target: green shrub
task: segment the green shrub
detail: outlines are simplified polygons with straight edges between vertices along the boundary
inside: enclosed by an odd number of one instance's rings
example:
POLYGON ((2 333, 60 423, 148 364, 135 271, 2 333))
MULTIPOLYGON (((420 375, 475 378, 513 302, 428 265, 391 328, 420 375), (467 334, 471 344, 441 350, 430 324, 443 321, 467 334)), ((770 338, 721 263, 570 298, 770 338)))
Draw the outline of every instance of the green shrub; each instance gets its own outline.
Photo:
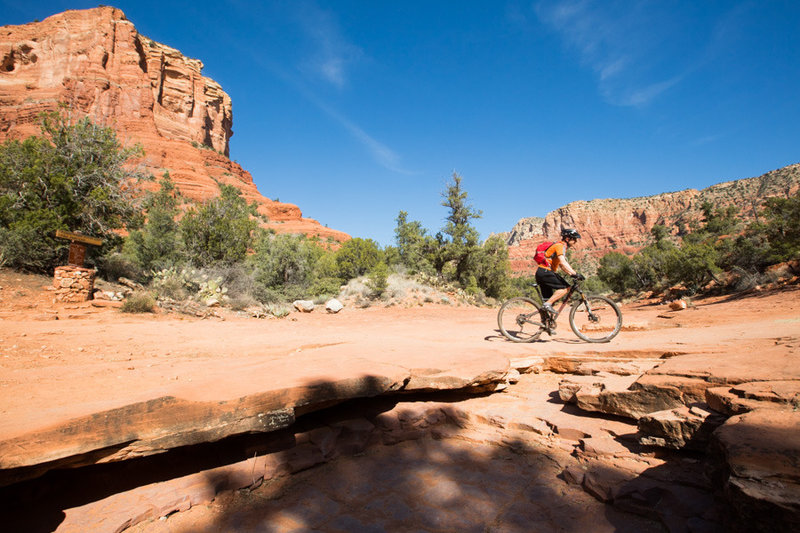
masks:
POLYGON ((160 183, 160 189, 155 193, 150 193, 144 203, 144 207, 146 211, 146 221, 141 229, 131 231, 125 242, 124 248, 125 254, 138 264, 139 268, 144 272, 164 269, 184 262, 182 250, 183 244, 176 219, 179 213, 178 205, 179 197, 169 174, 165 172, 160 183))
POLYGON ((769 243, 769 259, 774 263, 800 258, 800 190, 792 196, 785 198, 770 198, 766 200, 764 210, 765 223, 764 232, 769 243))
POLYGON ((261 302, 286 301, 327 293, 332 295, 337 293, 341 282, 336 276, 337 268, 333 253, 323 248, 318 241, 300 236, 285 234, 272 235, 264 233, 256 242, 254 254, 247 260, 252 269, 255 287, 253 294, 261 302))
MULTIPOLYGON (((436 247, 436 243, 432 236, 427 235, 427 231, 419 221, 408 221, 408 213, 401 210, 396 219, 397 225, 394 231, 397 247, 392 249, 397 252, 397 261, 406 267, 413 274, 418 272, 433 273, 433 266, 431 262, 431 254, 436 247)), ((392 258, 386 258, 387 264, 393 264, 395 252, 391 252, 392 258)))
POLYGON ((159 298, 167 298, 175 300, 184 300, 196 294, 200 287, 201 280, 201 273, 193 269, 173 267, 153 272, 150 286, 159 298))
POLYGON ((718 253, 713 244, 709 242, 691 242, 683 244, 675 254, 668 273, 669 284, 683 284, 692 295, 713 279, 720 270, 717 265, 718 253))
POLYGON ((281 304, 270 303, 265 306, 266 311, 271 315, 277 318, 283 318, 289 315, 291 310, 288 306, 281 304))
POLYGON ((386 290, 388 286, 388 268, 384 262, 379 262, 370 272, 366 281, 367 286, 371 292, 370 296, 373 298, 380 298, 386 290))
POLYGON ((474 209, 467 201, 468 194, 461 186, 461 176, 453 172, 451 181, 442 194, 443 200, 441 204, 449 210, 442 233, 447 236, 436 239, 443 244, 441 248, 443 259, 452 264, 454 270, 451 279, 466 287, 469 282, 469 277, 475 274, 474 270, 477 262, 475 256, 479 250, 479 234, 476 228, 471 224, 471 220, 481 218, 482 214, 480 210, 474 209))
POLYGON ((510 278, 509 285, 507 292, 503 297, 506 298, 518 296, 533 298, 540 301, 536 280, 534 276, 521 276, 514 278, 510 278))
POLYGON ((203 269, 203 273, 207 275, 209 279, 219 279, 221 286, 227 289, 226 296, 232 300, 255 301, 255 286, 256 288, 255 273, 248 263, 243 262, 231 264, 223 264, 216 266, 203 269))
POLYGON ((348 280, 364 275, 376 266, 382 260, 380 248, 376 242, 371 239, 364 239, 356 237, 345 242, 342 246, 336 253, 336 261, 338 268, 338 274, 341 279, 348 280))
POLYGON ((325 277, 316 279, 311 285, 308 292, 314 297, 335 297, 340 291, 341 285, 341 280, 338 278, 325 277))
POLYGON ((610 252, 601 258, 597 274, 598 279, 618 294, 624 294, 630 289, 637 287, 638 283, 634 271, 632 260, 620 252, 610 252))
POLYGON ((489 237, 475 253, 470 276, 475 278, 475 284, 482 289, 486 296, 493 298, 500 298, 507 294, 510 286, 510 266, 507 246, 502 237, 495 235, 489 237))
MULTIPOLYGON (((507 246, 500 236, 491 236, 481 246, 478 233, 471 221, 482 217, 481 211, 473 208, 468 202, 468 195, 462 186, 462 178, 455 172, 443 193, 441 205, 449 210, 445 225, 435 236, 430 236, 418 221, 408 221, 408 212, 400 211, 396 220, 395 236, 400 262, 409 272, 430 275, 436 274, 441 280, 457 284, 473 296, 501 298, 513 292, 510 280, 510 269, 507 246)), ((387 265, 390 259, 386 258, 387 265)))
POLYGON ((124 255, 117 252, 112 252, 98 259, 96 264, 99 276, 109 281, 115 281, 122 277, 139 281, 143 281, 146 276, 139 266, 124 255))
POLYGON ((239 190, 232 186, 222 184, 220 188, 220 196, 204 204, 197 209, 192 209, 186 213, 180 224, 180 230, 189 260, 194 264, 200 267, 240 262, 244 260, 252 243, 252 234, 258 224, 250 217, 256 215, 255 207, 246 203, 239 190))

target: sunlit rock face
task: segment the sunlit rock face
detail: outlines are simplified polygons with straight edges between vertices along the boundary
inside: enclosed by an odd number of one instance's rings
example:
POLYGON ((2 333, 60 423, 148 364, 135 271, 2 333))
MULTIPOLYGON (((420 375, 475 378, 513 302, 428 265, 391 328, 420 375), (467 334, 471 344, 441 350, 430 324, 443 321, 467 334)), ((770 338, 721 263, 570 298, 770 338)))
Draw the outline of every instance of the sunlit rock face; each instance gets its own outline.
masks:
POLYGON ((573 254, 585 264, 596 264, 597 260, 608 252, 617 251, 627 254, 635 253, 652 241, 651 230, 656 225, 665 225, 673 236, 683 229, 688 231, 703 218, 702 206, 706 201, 715 207, 735 206, 746 220, 753 220, 767 197, 787 197, 800 190, 800 164, 794 164, 757 177, 725 182, 700 190, 692 189, 643 197, 624 199, 600 199, 588 201, 575 201, 547 214, 544 218, 531 217, 520 220, 508 235, 509 253, 513 273, 526 276, 535 272, 533 257, 539 242, 558 239, 561 228, 575 228, 583 235, 573 248, 573 254))

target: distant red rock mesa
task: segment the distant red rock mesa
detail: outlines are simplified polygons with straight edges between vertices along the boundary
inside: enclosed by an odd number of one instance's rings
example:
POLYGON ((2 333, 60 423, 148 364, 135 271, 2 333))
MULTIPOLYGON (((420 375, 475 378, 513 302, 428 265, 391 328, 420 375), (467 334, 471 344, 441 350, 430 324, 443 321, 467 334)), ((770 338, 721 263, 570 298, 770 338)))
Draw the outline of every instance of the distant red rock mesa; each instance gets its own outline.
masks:
POLYGON ((0 27, 0 140, 26 137, 38 133, 38 114, 57 109, 59 103, 66 103, 73 112, 91 117, 95 122, 113 127, 123 145, 142 144, 146 154, 141 164, 158 178, 167 170, 181 193, 190 200, 203 201, 220 194, 217 182, 236 186, 248 201, 257 203, 259 213, 270 218, 265 225, 280 233, 299 233, 339 242, 348 240, 350 235, 323 226, 315 220, 304 218, 296 205, 278 202, 265 197, 256 189, 251 174, 229 158, 229 140, 233 133, 231 100, 218 83, 201 74, 203 62, 183 56, 179 51, 142 36, 121 10, 111 7, 99 7, 94 9, 63 12, 36 23, 0 27))
POLYGON ((557 239, 562 228, 575 228, 583 237, 572 249, 578 262, 593 271, 602 256, 611 251, 617 251, 631 255, 650 243, 652 226, 664 225, 675 234, 681 225, 687 228, 702 218, 701 204, 708 202, 717 207, 736 206, 745 219, 752 221, 767 197, 787 197, 796 193, 800 187, 800 164, 794 164, 756 177, 725 182, 700 190, 693 189, 628 199, 600 199, 588 201, 576 201, 549 213, 544 218, 534 217, 521 219, 509 233, 505 235, 513 274, 518 276, 535 274, 534 254, 536 246, 543 241, 557 239))

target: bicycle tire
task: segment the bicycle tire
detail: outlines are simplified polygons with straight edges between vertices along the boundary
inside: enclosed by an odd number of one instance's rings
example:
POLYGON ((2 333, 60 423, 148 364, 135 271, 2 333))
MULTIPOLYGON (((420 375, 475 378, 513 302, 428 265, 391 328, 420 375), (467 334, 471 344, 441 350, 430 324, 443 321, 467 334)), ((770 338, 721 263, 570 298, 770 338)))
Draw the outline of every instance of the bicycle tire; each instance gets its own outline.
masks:
POLYGON ((582 340, 592 343, 601 343, 608 342, 618 334, 622 326, 622 314, 617 304, 607 297, 596 295, 589 295, 577 300, 572 306, 569 316, 569 321, 572 331, 582 340), (587 311, 587 303, 592 313, 591 317, 587 311))
POLYGON ((497 319, 499 329, 505 337, 513 342, 532 342, 537 340, 546 329, 544 324, 543 311, 540 305, 534 299, 522 297, 515 297, 504 302, 498 312, 497 319), (525 326, 530 326, 527 330, 525 326))

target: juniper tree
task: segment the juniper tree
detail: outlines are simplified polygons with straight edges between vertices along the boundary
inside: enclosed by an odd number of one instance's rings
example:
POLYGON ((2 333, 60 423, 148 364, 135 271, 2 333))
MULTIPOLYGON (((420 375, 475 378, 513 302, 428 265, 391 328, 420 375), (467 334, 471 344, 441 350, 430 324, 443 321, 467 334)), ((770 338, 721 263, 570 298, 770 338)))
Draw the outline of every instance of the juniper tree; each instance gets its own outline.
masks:
POLYGON ((444 249, 446 259, 454 264, 454 278, 464 286, 469 282, 469 270, 474 267, 475 257, 479 249, 479 232, 471 225, 471 220, 481 218, 482 212, 473 208, 467 201, 467 193, 461 186, 462 177, 453 171, 452 180, 442 194, 443 200, 441 205, 448 208, 449 212, 443 232, 447 237, 444 249))

